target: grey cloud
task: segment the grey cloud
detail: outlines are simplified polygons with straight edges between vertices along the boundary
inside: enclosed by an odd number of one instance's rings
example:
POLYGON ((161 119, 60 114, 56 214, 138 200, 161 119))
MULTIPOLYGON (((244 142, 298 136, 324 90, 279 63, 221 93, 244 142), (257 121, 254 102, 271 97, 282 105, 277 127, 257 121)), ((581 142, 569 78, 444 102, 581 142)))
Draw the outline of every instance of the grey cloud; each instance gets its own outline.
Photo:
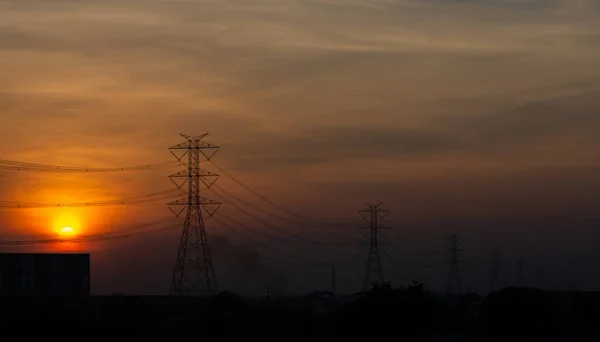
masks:
POLYGON ((314 181, 305 183, 316 195, 328 198, 333 194, 342 198, 374 198, 378 201, 383 201, 386 207, 393 209, 394 215, 399 221, 431 218, 431 213, 435 213, 436 219, 453 218, 474 219, 484 217, 491 220, 502 219, 518 219, 533 218, 542 220, 547 218, 578 221, 598 218, 595 208, 600 204, 600 183, 596 176, 600 170, 600 165, 595 167, 574 166, 570 167, 540 167, 500 172, 494 169, 486 171, 452 174, 442 177, 429 177, 405 179, 399 174, 397 181, 387 182, 372 180, 359 180, 352 182, 320 182, 314 181))
POLYGON ((102 105, 102 101, 97 98, 89 97, 85 98, 70 96, 65 96, 60 94, 20 91, 15 91, 8 89, 0 89, 0 109, 2 109, 0 116, 6 118, 24 116, 28 119, 38 119, 48 117, 50 112, 53 118, 59 118, 72 119, 80 115, 82 111, 90 107, 91 101, 96 105, 102 105))
POLYGON ((478 146, 506 148, 509 144, 515 147, 522 146, 528 142, 540 142, 551 141, 553 137, 559 137, 567 135, 574 135, 583 133, 584 135, 597 134, 600 129, 600 90, 564 96, 531 102, 506 111, 473 114, 462 118, 454 117, 448 124, 463 134, 472 138, 473 146, 478 146))
MULTIPOLYGON (((600 92, 592 91, 535 101, 503 111, 495 111, 495 102, 483 107, 488 112, 470 113, 459 116, 443 117, 431 123, 425 128, 404 128, 400 124, 374 127, 355 125, 344 125, 342 119, 338 125, 331 124, 306 130, 296 130, 292 133, 272 134, 267 133, 261 134, 251 141, 237 142, 224 142, 224 147, 236 155, 235 159, 240 163, 246 165, 264 162, 270 165, 281 164, 321 163, 327 161, 352 158, 369 157, 392 157, 433 155, 456 151, 460 151, 477 155, 528 148, 536 144, 551 143, 555 138, 575 135, 594 136, 600 129, 600 92)), ((468 105, 463 108, 468 112, 468 105)))
POLYGON ((290 134, 272 135, 263 135, 252 141, 241 144, 233 141, 225 146, 235 154, 236 163, 246 164, 251 161, 255 163, 282 164, 295 164, 318 163, 327 161, 351 158, 424 154, 436 153, 456 146, 455 138, 451 135, 443 133, 388 127, 390 128, 371 128, 352 126, 344 127, 340 126, 325 127, 307 132, 299 132, 295 137, 290 134))
POLYGON ((0 28, 0 50, 34 50, 39 51, 43 50, 52 51, 60 51, 65 49, 69 49, 75 47, 71 44, 68 44, 63 40, 50 37, 44 37, 13 28, 0 28))
POLYGON ((485 7, 492 7, 508 9, 535 10, 554 8, 558 8, 565 4, 565 0, 452 0, 448 1, 440 0, 426 0, 420 2, 435 5, 449 5, 458 4, 485 7))
MULTIPOLYGON (((302 55, 303 50, 311 47, 299 48, 298 56, 272 51, 265 55, 264 45, 236 45, 220 40, 219 34, 236 36, 252 26, 252 22, 274 20, 270 13, 264 18, 257 14, 251 21, 246 21, 235 30, 235 26, 203 26, 200 19, 184 22, 178 31, 168 22, 145 26, 132 20, 131 29, 113 37, 114 30, 123 27, 123 21, 108 31, 103 31, 94 26, 72 36, 79 43, 67 50, 84 52, 95 57, 92 61, 109 67, 119 65, 126 67, 134 80, 151 83, 168 80, 169 85, 181 89, 196 87, 206 75, 195 75, 198 70, 210 69, 209 75, 233 81, 214 88, 207 82, 206 92, 224 99, 242 99, 252 113, 260 113, 260 121, 275 121, 281 116, 297 116, 299 121, 317 120, 324 115, 332 116, 355 115, 362 111, 376 120, 379 116, 394 117, 393 111, 402 111, 402 105, 393 99, 400 94, 393 87, 405 84, 401 80, 411 69, 425 69, 443 62, 446 70, 456 70, 477 58, 510 59, 524 54, 507 48, 503 52, 469 51, 438 50, 434 55, 426 51, 374 51, 353 52, 342 49, 316 55, 302 55), (359 96, 373 96, 376 108, 369 112, 366 108, 348 108, 359 96), (164 57, 174 68, 162 68, 153 63, 164 57), (145 57, 150 50, 160 56, 151 62, 145 57), (140 67, 136 61, 142 54, 147 63, 140 67), (319 92, 328 92, 328 96, 318 96, 319 92), (367 83, 368 78, 378 82, 367 83)), ((487 102, 482 105, 486 113, 468 113, 461 117, 453 117, 434 122, 426 129, 409 129, 384 122, 385 129, 332 125, 317 127, 311 124, 299 125, 297 135, 261 133, 260 125, 220 112, 191 116, 191 110, 175 104, 170 108, 166 101, 152 107, 136 103, 137 109, 113 115, 105 114, 110 109, 121 110, 117 105, 95 114, 89 111, 73 126, 85 132, 102 127, 101 137, 122 136, 135 131, 140 136, 151 136, 168 128, 175 130, 202 127, 224 137, 223 144, 245 158, 283 163, 316 162, 337 158, 364 156, 435 154, 459 149, 475 151, 543 135, 553 134, 578 122, 583 122, 591 128, 595 122, 590 110, 582 107, 567 120, 558 110, 566 110, 573 104, 561 103, 538 104, 499 113, 487 102), (228 142, 235 134, 225 132, 236 125, 246 130, 244 143, 228 142), (151 118, 161 124, 150 123, 149 114, 142 113, 147 109, 162 113, 151 118)), ((343 30, 358 16, 365 33, 369 33, 380 16, 361 16, 353 12, 332 19, 341 20, 340 31, 322 15, 314 27, 306 27, 307 23, 286 7, 285 16, 279 21, 292 20, 284 26, 300 32, 308 31, 337 40, 344 37, 343 30)), ((86 108, 80 101, 86 101, 87 108, 108 106, 103 98, 85 99, 72 104, 56 98, 39 102, 39 114, 43 105, 55 109, 56 115, 73 116, 67 109, 76 106, 79 112, 86 108)), ((212 1, 207 11, 222 19, 238 16, 251 9, 233 10, 240 2, 228 5, 225 11, 212 1)), ((11 30, 14 40, 35 48, 43 32, 30 32, 29 38, 11 30)), ((485 1, 485 6, 498 5, 541 6, 541 1, 485 1)), ((200 4, 189 2, 165 11, 167 17, 175 17, 200 4)), ((418 4, 414 1, 380 1, 384 5, 409 5, 405 17, 418 4)), ((398 27, 398 17, 391 21, 392 14, 380 14, 385 21, 398 27)), ((291 3, 310 11, 304 1, 291 1, 277 6, 287 6, 291 3)), ((128 11, 136 12, 138 2, 128 1, 124 4, 128 11)), ((164 4, 158 2, 143 11, 150 13, 164 4)), ((0 102, 24 104, 27 100, 20 98, 0 102)), ((472 1, 452 1, 449 3, 479 6, 472 1)), ((437 82, 432 74, 420 77, 430 82, 437 82)), ((425 1, 423 6, 438 6, 439 1, 425 1)), ((262 43, 268 45, 280 38, 265 38, 262 43)), ((47 36, 56 39, 65 39, 60 35, 53 35, 50 29, 47 36)), ((597 104, 588 99, 589 109, 597 104)), ((406 83, 416 79, 404 77, 406 83)), ((484 67, 493 68, 493 63, 484 67)))

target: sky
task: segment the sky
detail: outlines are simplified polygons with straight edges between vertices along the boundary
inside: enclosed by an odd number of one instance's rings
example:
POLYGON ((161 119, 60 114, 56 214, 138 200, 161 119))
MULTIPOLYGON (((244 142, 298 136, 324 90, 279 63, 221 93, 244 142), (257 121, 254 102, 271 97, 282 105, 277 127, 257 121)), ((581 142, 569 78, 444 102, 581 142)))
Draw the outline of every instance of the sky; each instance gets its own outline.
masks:
MULTIPOLYGON (((206 140, 222 148, 205 168, 215 173, 219 167, 271 201, 315 219, 348 223, 344 227, 300 226, 276 217, 290 215, 260 199, 223 174, 218 180, 219 187, 260 209, 258 221, 226 202, 218 212, 247 226, 231 231, 209 218, 206 223, 220 288, 249 293, 265 291, 300 292, 330 288, 331 265, 289 265, 274 250, 321 262, 361 256, 336 267, 338 291, 359 291, 366 263, 366 246, 327 246, 285 242, 292 234, 318 241, 366 241, 358 213, 367 203, 380 203, 389 211, 385 223, 384 270, 386 278, 398 286, 413 279, 423 280, 434 289, 444 289, 448 274, 443 237, 450 233, 462 234, 464 284, 485 292, 489 283, 489 255, 492 250, 502 251, 501 280, 514 285, 517 259, 525 260, 527 282, 533 282, 533 268, 544 269, 544 286, 560 287, 569 282, 587 290, 599 288, 597 243, 600 155, 600 1, 594 0, 192 0, 0 1, 0 159, 55 165, 101 167, 138 165, 173 160, 167 148, 183 141, 179 134, 196 135, 210 132, 206 140), (257 240, 244 239, 240 232, 257 240)), ((92 292, 156 294, 168 291, 182 223, 173 218, 168 229, 117 241, 3 248, 8 251, 87 251, 92 253, 92 292)), ((88 202, 138 196, 174 188, 168 178, 175 170, 89 174, 0 171, 0 200, 51 203, 88 202)), ((6 239, 33 239, 55 236, 62 225, 74 225, 80 235, 119 231, 172 216, 164 201, 113 207, 0 209, 0 225, 6 239)), ((220 195, 207 191, 206 197, 224 202, 220 195)))

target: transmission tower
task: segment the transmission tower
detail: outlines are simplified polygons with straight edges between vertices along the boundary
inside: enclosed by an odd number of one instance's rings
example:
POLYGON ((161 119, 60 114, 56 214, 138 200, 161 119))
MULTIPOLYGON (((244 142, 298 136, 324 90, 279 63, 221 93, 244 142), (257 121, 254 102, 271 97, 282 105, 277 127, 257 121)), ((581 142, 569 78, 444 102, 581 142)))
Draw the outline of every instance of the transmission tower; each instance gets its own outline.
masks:
POLYGON ((369 219, 370 223, 368 228, 370 232, 370 238, 369 251, 365 274, 362 289, 363 291, 367 291, 371 285, 377 284, 378 285, 383 284, 384 280, 383 271, 379 252, 378 231, 380 228, 378 223, 379 219, 384 219, 385 215, 388 211, 380 207, 382 203, 375 205, 367 204, 366 208, 359 211, 364 219, 369 219))
POLYGON ((540 265, 539 265, 535 267, 534 279, 535 285, 538 289, 543 289, 544 287, 542 276, 543 276, 543 267, 540 265))
POLYGON ((450 271, 447 286, 447 294, 462 294, 462 288, 460 276, 459 271, 459 264, 461 261, 462 249, 459 248, 460 237, 456 234, 453 234, 448 237, 449 244, 450 246, 449 250, 450 256, 449 264, 450 262, 450 271))
POLYGON ((200 188, 203 183, 208 189, 216 180, 219 175, 200 169, 201 155, 208 160, 217 152, 219 147, 202 141, 209 133, 194 137, 180 134, 186 141, 169 148, 170 152, 180 161, 187 155, 187 169, 176 173, 169 176, 171 181, 180 189, 187 183, 187 197, 168 203, 169 208, 178 218, 185 209, 186 214, 171 283, 170 296, 199 295, 213 294, 217 292, 217 283, 203 218, 203 211, 212 216, 219 207, 220 203, 200 196, 200 188), (173 210, 172 206, 180 206, 180 210, 173 210), (180 156, 175 151, 183 152, 180 156), (204 152, 213 150, 211 153, 204 152), (212 178, 211 182, 206 180, 212 178), (207 209, 212 206, 212 210, 207 209))
POLYGON ((519 259, 517 263, 517 286, 522 287, 526 286, 525 285, 524 274, 524 261, 523 259, 519 259))
POLYGON ((500 286, 499 275, 499 266, 501 253, 497 251, 492 251, 491 256, 490 265, 491 263, 490 277, 491 275, 490 282, 490 287, 489 292, 493 292, 498 290, 500 286))

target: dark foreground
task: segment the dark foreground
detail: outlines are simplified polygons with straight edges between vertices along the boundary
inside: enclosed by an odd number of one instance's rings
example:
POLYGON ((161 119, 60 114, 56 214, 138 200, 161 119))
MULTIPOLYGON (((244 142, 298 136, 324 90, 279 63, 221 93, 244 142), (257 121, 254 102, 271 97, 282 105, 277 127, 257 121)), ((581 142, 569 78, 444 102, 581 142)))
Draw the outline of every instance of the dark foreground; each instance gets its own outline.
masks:
POLYGON ((363 336, 406 341, 502 341, 530 341, 591 340, 600 334, 600 294, 585 292, 557 293, 527 288, 508 288, 485 297, 469 294, 458 297, 440 297, 429 292, 419 285, 395 289, 388 286, 377 287, 366 293, 353 296, 335 296, 324 293, 293 297, 276 297, 246 298, 230 293, 223 293, 207 298, 177 299, 162 297, 105 296, 82 299, 35 299, 28 297, 4 297, 0 303, 0 323, 3 332, 20 331, 24 333, 44 329, 45 338, 64 335, 65 329, 73 333, 86 328, 86 337, 133 335, 153 337, 158 333, 169 332, 169 337, 180 336, 198 338, 242 336, 246 339, 277 340, 363 336))

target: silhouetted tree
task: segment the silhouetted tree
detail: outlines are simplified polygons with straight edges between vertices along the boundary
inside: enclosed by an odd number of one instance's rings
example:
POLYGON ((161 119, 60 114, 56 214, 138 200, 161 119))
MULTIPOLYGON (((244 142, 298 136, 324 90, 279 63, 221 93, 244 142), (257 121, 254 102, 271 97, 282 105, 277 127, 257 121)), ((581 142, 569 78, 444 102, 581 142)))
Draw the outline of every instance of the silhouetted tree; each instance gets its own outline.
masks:
POLYGON ((433 331, 435 319, 435 302, 431 292, 427 290, 424 284, 415 281, 409 286, 399 288, 396 292, 399 300, 398 307, 399 314, 397 324, 401 326, 403 331, 411 336, 426 335, 433 331))
POLYGON ((556 332, 560 321, 560 317, 557 305, 552 297, 542 290, 527 288, 507 288, 497 292, 490 294, 484 302, 481 313, 482 325, 488 335, 499 337, 531 336, 540 337, 549 336, 556 332))
POLYGON ((568 315, 571 325, 571 331, 576 334, 593 335, 597 335, 600 330, 600 298, 597 293, 595 294, 588 294, 584 297, 576 293, 571 295, 569 308, 568 309, 568 315))
POLYGON ((346 329, 351 333, 376 335, 392 333, 388 329, 395 329, 393 324, 396 323, 398 314, 395 297, 396 293, 389 282, 382 284, 374 284, 370 290, 361 294, 361 297, 347 307, 343 309, 338 318, 339 329, 346 329), (360 322, 360 324, 348 324, 348 322, 360 322))

